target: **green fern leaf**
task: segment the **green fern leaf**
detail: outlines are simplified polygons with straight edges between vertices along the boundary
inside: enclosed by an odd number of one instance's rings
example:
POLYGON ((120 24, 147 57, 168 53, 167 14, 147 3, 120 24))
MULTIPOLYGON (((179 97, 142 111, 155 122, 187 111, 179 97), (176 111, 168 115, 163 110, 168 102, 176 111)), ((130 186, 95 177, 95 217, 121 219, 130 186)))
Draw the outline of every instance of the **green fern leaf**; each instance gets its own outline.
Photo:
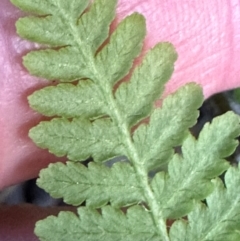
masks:
POLYGON ((174 95, 171 95, 164 100, 161 109, 156 109, 151 116, 149 125, 141 126, 136 131, 133 137, 141 157, 142 161, 148 170, 150 170, 161 167, 164 164, 173 156, 173 147, 179 146, 182 142, 187 133, 187 129, 194 125, 198 116, 198 109, 202 103, 203 99, 202 92, 199 86, 195 84, 189 84, 179 89, 174 95), (154 139, 154 145, 152 144, 154 139))
MULTIPOLYGON (((89 1, 75 1, 74 6, 70 2, 66 3, 66 1, 58 0, 54 1, 50 1, 51 9, 46 8, 46 14, 51 15, 44 18, 32 17, 26 17, 19 20, 17 24, 18 34, 24 38, 38 42, 60 47, 67 46, 58 50, 50 50, 50 49, 32 52, 24 57, 24 64, 32 74, 54 80, 71 81, 83 78, 87 76, 91 77, 93 71, 86 62, 85 56, 93 56, 96 49, 105 41, 108 36, 109 26, 115 14, 116 0, 109 1, 105 0, 98 1, 98 4, 93 4, 90 10, 82 16, 80 23, 79 24, 78 18, 88 5, 89 1), (85 27, 86 22, 90 28, 85 27), (98 21, 93 20, 98 16, 98 21), (76 9, 78 9, 79 13, 76 13, 76 9), (55 22, 55 27, 51 25, 55 22)), ((27 0, 18 2, 13 0, 12 2, 24 9, 33 7, 35 9, 37 4, 35 1, 27 0)), ((40 5, 44 8, 43 4, 41 2, 40 5)))
POLYGON ((97 79, 103 88, 109 88, 109 84, 113 85, 127 74, 132 66, 134 58, 138 56, 141 50, 142 46, 142 42, 145 36, 145 20, 141 14, 134 13, 123 20, 118 26, 111 36, 108 44, 97 54, 95 62, 95 79, 97 79))
MULTIPOLYGON (((38 1, 38 6, 43 4, 41 15, 49 15, 43 19, 36 17, 32 16, 23 18, 18 21, 17 26, 20 35, 24 38, 37 42, 54 46, 59 46, 74 45, 74 35, 70 32, 68 27, 63 20, 63 18, 69 18, 69 21, 73 23, 77 21, 79 15, 81 15, 88 5, 90 1, 85 0, 81 1, 75 1, 75 4, 70 4, 63 1, 52 1, 52 3, 48 1, 38 1), (64 12, 57 11, 65 6, 67 7, 72 8, 73 12, 70 18, 68 12, 62 13, 64 12), (29 29, 31 29, 31 34, 29 34, 29 29), (58 23, 56 27, 56 22, 58 23)), ((36 1, 32 1, 29 5, 29 1, 20 1, 19 4, 28 11, 32 11, 36 12, 40 10, 36 5, 36 1), (25 6, 21 5, 25 2, 25 6)))
POLYGON ((119 131, 111 120, 107 119, 101 119, 91 122, 85 119, 73 119, 72 121, 62 118, 55 118, 54 120, 42 122, 37 126, 30 130, 29 135, 37 145, 43 148, 48 148, 50 152, 55 154, 57 156, 67 156, 69 160, 77 161, 81 161, 85 160, 91 156, 93 157, 95 161, 104 161, 119 155, 125 155, 121 140, 118 139, 119 135, 119 131), (105 149, 105 153, 101 151, 105 149))
POLYGON ((220 179, 216 179, 212 181, 212 182, 215 187, 214 191, 206 200, 207 205, 202 203, 198 203, 195 207, 194 211, 188 215, 188 221, 176 221, 171 228, 170 233, 171 241, 180 241, 184 240, 205 241, 211 240, 218 241, 235 241, 240 239, 240 234, 239 230, 240 224, 240 168, 230 167, 225 176, 225 181, 226 189, 220 179))
MULTIPOLYGON (((116 82, 128 72, 132 65, 133 58, 139 54, 142 44, 142 40, 145 35, 145 25, 143 17, 138 14, 133 14, 121 22, 118 27, 112 35, 109 42, 95 58, 98 36, 98 31, 89 30, 90 32, 85 34, 81 27, 85 29, 80 20, 78 24, 74 23, 74 27, 62 26, 62 32, 72 40, 70 42, 66 42, 64 47, 59 50, 50 49, 31 52, 24 57, 24 64, 31 74, 49 79, 49 80, 72 81, 78 80, 84 78, 88 78, 96 81, 107 82, 106 77, 108 76, 112 78, 108 82, 116 82), (69 31, 73 32, 71 37, 69 31), (106 63, 108 67, 106 70, 105 65, 106 63)), ((103 25, 109 26, 112 17, 102 17, 104 21, 103 25)), ((104 12, 105 6, 101 2, 96 5, 104 12)), ((27 26, 27 22, 19 26, 18 31, 23 33, 22 25, 27 26)), ((29 40, 35 36, 33 31, 33 36, 22 35, 29 40)), ((114 12, 111 8, 108 14, 112 15, 114 12)), ((93 6, 89 12, 93 11, 94 7, 93 6)), ((94 29, 98 29, 98 26, 94 26, 94 29)), ((88 13, 85 13, 81 19, 88 13)), ((33 21, 29 18, 29 22, 33 21)), ((37 20, 42 22, 42 19, 37 20)), ((100 0, 104 2, 107 0, 100 0)), ((65 20, 67 22, 67 16, 65 20)), ((45 32, 45 27, 43 27, 45 32)))
POLYGON ((43 49, 30 52, 24 58, 24 64, 31 74, 53 80, 64 82, 35 92, 28 98, 32 108, 53 119, 42 122, 30 130, 29 135, 38 146, 58 156, 67 156, 68 160, 66 164, 56 163, 41 172, 37 184, 55 197, 62 197, 66 202, 77 206, 86 201, 86 207, 78 208, 79 217, 70 212, 61 212, 58 217, 50 217, 37 223, 35 231, 39 238, 44 241, 65 240, 75 241, 84 240, 146 240, 150 241, 160 240, 164 241, 185 240, 232 240, 237 237, 240 230, 238 218, 238 195, 234 195, 231 186, 238 187, 237 169, 230 168, 225 177, 227 189, 226 191, 217 177, 230 167, 224 158, 233 153, 237 145, 236 137, 240 134, 239 125, 239 117, 230 112, 216 119, 210 124, 205 125, 197 140, 187 130, 194 125, 198 117, 198 109, 204 100, 200 86, 192 83, 184 86, 163 100, 161 108, 153 110, 154 102, 161 97, 166 82, 171 76, 177 56, 176 51, 170 43, 159 43, 143 56, 141 63, 135 69, 132 64, 141 51, 146 30, 144 17, 136 12, 122 20, 113 33, 109 35, 109 28, 114 18, 117 0, 96 0, 92 2, 85 0, 66 1, 62 0, 11 0, 15 5, 24 10, 37 15, 21 18, 17 23, 17 31, 23 38, 43 44, 43 49), (123 156, 127 158, 127 162, 114 163, 110 168, 105 163, 116 156, 119 161, 123 156), (187 214, 188 221, 175 221, 169 232, 167 220, 180 218, 187 214), (94 159, 86 167, 78 162, 90 157, 94 159), (212 203, 214 198, 224 200, 214 207, 212 203), (182 153, 176 154, 174 149, 180 145, 182 153), (208 209, 200 202, 207 199, 208 209), (126 213, 119 210, 123 207, 128 207, 126 213), (226 210, 232 204, 231 212, 221 212, 226 210), (213 223, 219 221, 217 228, 213 228, 213 223), (126 76, 130 81, 121 83, 126 76), (230 197, 236 198, 236 202, 231 202, 230 197), (234 183, 230 181, 230 176, 234 178, 234 183), (199 232, 198 225, 202 228, 199 232))
POLYGON ((197 141, 190 135, 187 137, 182 146, 182 157, 177 154, 173 157, 168 166, 168 174, 164 173, 158 173, 154 178, 152 182, 152 186, 155 191, 159 204, 166 219, 170 218, 175 219, 183 216, 190 212, 193 208, 196 200, 204 200, 213 190, 213 185, 210 180, 218 176, 228 169, 229 165, 223 158, 230 155, 239 143, 234 139, 240 134, 239 123, 239 118, 231 112, 229 112, 223 116, 214 119, 213 124, 206 124, 201 132, 197 141), (223 137, 221 138, 216 138, 220 135, 219 131, 224 129, 228 125, 228 132, 222 133, 223 137))
POLYGON ((40 177, 38 180, 38 184, 54 197, 57 198, 63 197, 66 203, 74 205, 79 205, 86 200, 86 205, 90 207, 100 207, 110 202, 112 206, 117 207, 127 206, 144 201, 144 196, 143 196, 133 168, 129 163, 122 163, 122 162, 114 164, 112 168, 94 163, 90 163, 87 168, 79 163, 68 162, 67 165, 60 163, 50 165, 48 169, 45 169, 40 172, 40 177), (75 196, 71 194, 75 192, 75 196))
POLYGON ((79 117, 80 118, 86 118, 93 119, 105 115, 109 112, 104 103, 104 99, 99 90, 96 84, 89 80, 84 80, 86 81, 81 81, 76 85, 70 83, 68 84, 60 84, 56 86, 50 86, 35 92, 35 93, 28 97, 29 102, 32 108, 40 113, 50 117, 57 116, 69 118, 79 117))
POLYGON ((140 120, 150 114, 152 110, 153 102, 160 97, 164 89, 164 85, 170 77, 173 71, 173 64, 177 57, 176 53, 173 50, 172 45, 168 43, 160 43, 147 53, 141 65, 135 68, 133 73, 129 82, 124 83, 120 85, 116 92, 116 96, 117 102, 121 111, 125 118, 125 122, 130 126, 137 123, 140 120), (136 96, 138 96, 138 100, 136 102, 136 96))
MULTIPOLYGON (((66 1, 62 0, 46 1, 36 0, 38 1, 24 0, 22 1, 16 0, 11 1, 20 8, 26 11, 29 11, 41 15, 46 16, 45 18, 33 17, 24 17, 17 22, 17 27, 19 35, 24 38, 40 43, 47 44, 53 46, 77 46, 80 44, 96 50, 108 37, 109 27, 115 15, 116 0, 109 1, 105 0, 98 1, 98 4, 92 4, 90 11, 83 13, 89 5, 89 0, 82 0, 66 1), (79 17, 83 14, 79 24, 79 17), (94 21, 97 17, 98 21, 94 21)), ((83 50, 87 52, 87 49, 83 50)))
POLYGON ((59 217, 49 217, 44 221, 37 222, 35 233, 39 236, 41 240, 48 240, 55 241, 64 240, 73 241, 77 240, 102 241, 109 241, 113 240, 122 241, 131 241, 135 240, 142 241, 158 241, 159 239, 149 212, 140 207, 132 207, 128 210, 126 215, 122 212, 109 206, 108 206, 101 209, 101 215, 96 211, 89 208, 79 208, 78 211, 79 217, 70 212, 60 212, 59 217), (56 230, 53 233, 52 230, 56 230))

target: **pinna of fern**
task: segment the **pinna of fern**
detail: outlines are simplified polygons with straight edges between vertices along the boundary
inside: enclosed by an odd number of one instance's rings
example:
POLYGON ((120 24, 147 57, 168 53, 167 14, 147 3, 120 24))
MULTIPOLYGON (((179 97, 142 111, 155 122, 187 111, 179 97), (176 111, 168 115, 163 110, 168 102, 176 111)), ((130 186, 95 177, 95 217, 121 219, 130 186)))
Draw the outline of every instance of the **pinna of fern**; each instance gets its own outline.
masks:
POLYGON ((145 18, 136 12, 122 20, 113 33, 109 36, 109 28, 115 16, 116 0, 96 0, 91 4, 89 0, 76 0, 72 1, 58 0, 11 0, 16 6, 32 15, 19 19, 16 25, 19 35, 24 38, 45 45, 43 49, 30 52, 23 59, 24 65, 31 74, 51 80, 60 81, 56 86, 49 86, 35 92, 29 98, 30 107, 46 116, 53 118, 49 121, 43 121, 29 131, 29 135, 38 146, 46 149, 58 156, 67 156, 69 162, 52 164, 41 172, 37 183, 54 197, 63 199, 68 204, 79 206, 85 201, 85 207, 78 207, 78 215, 70 212, 61 212, 57 217, 51 216, 37 223, 35 232, 40 239, 45 241, 64 240, 74 241, 81 240, 168 241, 197 240, 240 240, 240 189, 240 168, 230 167, 224 158, 233 153, 237 145, 236 137, 240 134, 239 117, 230 112, 205 125, 197 140, 191 134, 188 129, 196 123, 199 108, 203 101, 202 88, 194 83, 187 84, 163 100, 161 108, 154 109, 154 102, 161 97, 166 83, 171 77, 177 56, 173 46, 169 43, 159 43, 146 54, 141 63, 132 70, 133 62, 140 53, 146 32, 145 18), (128 161, 119 161, 110 167, 106 165, 107 161, 119 156, 126 156, 128 161), (218 176, 226 171, 225 186, 218 176), (90 157, 94 160, 86 166, 80 163, 90 157), (120 82, 132 69, 130 79, 126 82, 120 82), (176 220, 171 227, 167 227, 167 219, 176 220), (176 146, 181 146, 181 154, 173 152, 176 146), (125 213, 121 211, 121 207, 128 207, 125 213), (149 116, 149 123, 141 122, 149 116), (156 174, 152 177, 148 176, 150 172, 156 174), (167 165, 167 170, 161 169, 167 165), (206 205, 201 201, 206 199, 206 205), (187 219, 182 218, 187 215, 187 219))

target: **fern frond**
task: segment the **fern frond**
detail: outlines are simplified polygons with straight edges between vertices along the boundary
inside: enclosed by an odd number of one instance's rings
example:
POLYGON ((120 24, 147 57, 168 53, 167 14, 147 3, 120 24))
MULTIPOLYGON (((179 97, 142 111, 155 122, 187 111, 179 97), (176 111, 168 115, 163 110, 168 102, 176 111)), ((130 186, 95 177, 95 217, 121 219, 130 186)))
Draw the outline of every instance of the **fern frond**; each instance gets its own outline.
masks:
POLYGON ((67 1, 63 0, 11 0, 18 7, 36 15, 20 19, 17 23, 17 32, 24 38, 43 44, 43 49, 28 53, 24 58, 24 64, 31 74, 53 80, 63 82, 35 92, 29 98, 30 107, 45 115, 53 118, 49 121, 42 122, 30 130, 29 135, 37 145, 59 156, 66 156, 69 160, 66 164, 58 163, 52 164, 40 173, 38 184, 53 196, 64 198, 65 202, 78 206, 86 200, 86 207, 78 208, 79 217, 69 212, 61 212, 58 217, 50 217, 37 223, 35 232, 43 241, 66 240, 74 241, 85 240, 140 240, 144 241, 205 240, 232 240, 240 230, 238 218, 238 201, 231 203, 228 195, 234 197, 228 176, 235 176, 236 169, 230 168, 226 175, 227 192, 221 185, 217 177, 230 167, 224 158, 232 153, 237 145, 236 137, 240 134, 239 117, 230 112, 216 119, 210 124, 205 125, 197 140, 190 133, 188 129, 194 125, 198 117, 198 110, 204 100, 201 87, 191 82, 163 100, 161 108, 153 110, 154 102, 161 97, 166 82, 171 76, 177 56, 175 49, 170 43, 159 43, 143 56, 141 64, 132 69, 134 60, 140 54, 146 30, 144 16, 134 13, 122 20, 113 33, 109 35, 109 29, 115 14, 116 0, 96 0, 91 4, 86 0, 67 1), (126 156, 128 161, 107 167, 105 163, 112 158, 126 156), (188 221, 175 221, 169 232, 167 220, 180 218, 188 214, 188 221), (215 208, 211 208, 213 197, 221 198, 223 194, 226 200, 215 208), (217 217, 221 220, 214 232, 209 231, 216 220, 212 210, 219 212, 217 217), (78 162, 90 157, 94 158, 87 168, 78 162), (228 205, 233 205, 232 209, 221 216, 220 208, 224 209, 228 205), (176 154, 174 149, 180 145, 182 153, 176 154), (200 221, 201 232, 196 230, 198 217, 200 221), (209 210, 200 202, 206 198, 209 210), (120 81, 130 73, 129 82, 120 81), (128 207, 126 213, 120 211, 120 207, 128 207), (150 122, 141 122, 146 116, 150 122), (202 217, 199 210, 203 210, 202 217), (160 169, 167 166, 164 171, 160 169), (233 234, 228 234, 236 229, 233 234))

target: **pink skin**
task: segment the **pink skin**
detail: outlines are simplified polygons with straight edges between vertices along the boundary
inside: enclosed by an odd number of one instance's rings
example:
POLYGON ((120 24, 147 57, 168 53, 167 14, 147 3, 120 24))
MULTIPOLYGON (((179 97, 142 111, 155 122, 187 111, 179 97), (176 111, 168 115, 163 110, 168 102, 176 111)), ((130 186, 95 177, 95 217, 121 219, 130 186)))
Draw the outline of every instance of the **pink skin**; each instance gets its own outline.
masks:
MULTIPOLYGON (((179 55, 171 81, 167 86, 165 94, 172 92, 182 85, 187 82, 194 81, 202 85, 206 99, 215 93, 234 88, 240 86, 240 65, 238 61, 240 54, 240 5, 238 0, 205 1, 193 0, 181 0, 177 1, 169 0, 119 0, 117 22, 125 16, 135 11, 142 13, 147 18, 147 29, 148 33, 144 47, 145 51, 160 41, 169 41, 174 44, 179 55)), ((28 130, 42 119, 40 115, 29 109, 26 98, 29 94, 47 84, 45 80, 40 79, 30 76, 23 67, 21 63, 21 56, 37 46, 19 38, 15 32, 14 21, 23 14, 10 4, 9 0, 1 0, 0 5, 0 81, 1 85, 0 92, 0 123, 1 129, 0 152, 0 189, 37 176, 39 170, 51 162, 58 160, 47 152, 35 147, 27 135, 28 130)), ((24 240, 31 240, 24 236, 24 240)), ((4 240, 13 240, 10 238, 5 238, 4 240)))

